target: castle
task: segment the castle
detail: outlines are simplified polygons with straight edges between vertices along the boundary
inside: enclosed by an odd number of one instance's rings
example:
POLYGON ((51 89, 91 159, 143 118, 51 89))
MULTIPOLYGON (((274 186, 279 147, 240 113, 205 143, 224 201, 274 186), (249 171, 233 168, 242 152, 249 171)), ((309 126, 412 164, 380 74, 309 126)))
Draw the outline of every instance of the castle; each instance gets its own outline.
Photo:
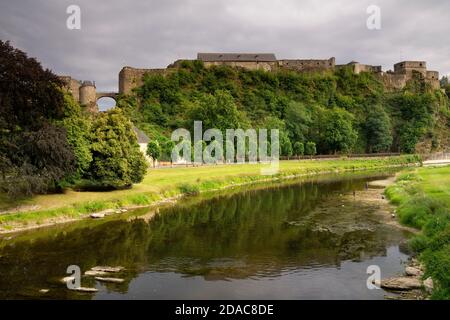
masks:
MULTIPOLYGON (((394 70, 383 72, 382 67, 364 64, 353 61, 344 65, 336 65, 334 57, 327 59, 286 59, 278 60, 273 53, 198 53, 197 60, 202 61, 205 67, 224 65, 252 70, 263 70, 269 72, 276 71, 282 69, 292 70, 298 72, 324 72, 333 71, 340 68, 350 68, 356 74, 363 72, 370 72, 380 79, 384 84, 388 91, 393 91, 400 90, 406 86, 407 82, 417 75, 434 89, 440 89, 439 72, 427 70, 426 61, 405 61, 394 64, 394 70)), ((96 92, 95 82, 87 81, 81 82, 70 77, 66 76, 59 77, 66 83, 67 89, 71 92, 76 100, 82 105, 86 106, 90 111, 98 111, 96 104, 97 100, 103 97, 109 97, 114 98, 119 94, 131 94, 133 89, 142 85, 143 76, 148 73, 165 75, 177 69, 183 60, 177 60, 164 69, 139 69, 126 66, 119 72, 119 92, 96 92)))

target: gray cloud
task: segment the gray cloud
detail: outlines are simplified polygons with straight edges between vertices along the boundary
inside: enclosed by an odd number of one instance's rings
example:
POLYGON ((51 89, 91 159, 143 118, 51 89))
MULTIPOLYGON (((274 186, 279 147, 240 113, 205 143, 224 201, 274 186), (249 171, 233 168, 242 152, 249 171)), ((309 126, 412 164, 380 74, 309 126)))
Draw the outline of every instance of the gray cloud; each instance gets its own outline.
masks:
POLYGON ((274 52, 278 58, 327 58, 335 55, 338 63, 346 63, 353 60, 371 64, 380 64, 387 70, 400 60, 427 60, 429 69, 439 70, 442 74, 450 74, 450 43, 447 38, 450 33, 450 1, 436 1, 342 0, 321 1, 307 0, 167 0, 137 1, 101 0, 97 1, 77 0, 0 0, 0 39, 6 40, 37 58, 47 67, 59 74, 67 74, 81 80, 95 80, 99 90, 117 90, 118 73, 123 66, 146 67, 164 67, 179 58, 195 58, 197 52, 213 51, 234 52, 274 52), (66 26, 66 9, 71 3, 81 6, 82 30, 68 30, 66 26), (371 31, 366 28, 367 8, 371 3, 381 7, 382 30, 371 31))

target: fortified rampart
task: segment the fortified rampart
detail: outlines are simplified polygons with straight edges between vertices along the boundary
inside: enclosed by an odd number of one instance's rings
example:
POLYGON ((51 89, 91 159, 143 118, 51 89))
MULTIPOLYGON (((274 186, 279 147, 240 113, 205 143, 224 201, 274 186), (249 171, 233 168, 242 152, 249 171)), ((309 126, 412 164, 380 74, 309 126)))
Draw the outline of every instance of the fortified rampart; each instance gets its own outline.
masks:
POLYGON ((119 72, 119 94, 130 94, 134 88, 141 86, 143 82, 143 78, 145 74, 158 74, 165 75, 168 69, 139 69, 126 66, 119 72))
POLYGON ((335 59, 336 58, 332 57, 324 60, 312 59, 288 59, 278 60, 278 67, 281 68, 292 70, 300 72, 317 72, 330 70, 334 70, 336 65, 335 64, 335 59))
POLYGON ((405 87, 408 81, 413 79, 416 76, 423 81, 428 84, 434 89, 440 89, 439 72, 427 70, 427 66, 425 61, 403 61, 398 63, 394 64, 394 71, 390 70, 382 75, 382 79, 386 87, 391 90, 399 90, 405 87))
POLYGON ((380 66, 369 65, 367 64, 362 64, 358 62, 354 61, 351 62, 345 65, 338 65, 337 68, 348 67, 352 69, 353 73, 358 74, 362 72, 366 72, 373 73, 377 74, 382 72, 382 67, 380 66))
MULTIPOLYGON (((364 64, 354 61, 344 65, 336 65, 334 56, 328 59, 287 59, 277 60, 274 54, 270 53, 198 53, 197 60, 202 61, 205 67, 209 67, 223 65, 242 68, 250 70, 255 70, 274 71, 283 69, 301 72, 316 72, 333 71, 340 68, 350 68, 356 74, 367 72, 375 74, 384 84, 388 91, 400 90, 406 86, 407 82, 417 76, 436 90, 440 87, 438 72, 427 70, 427 66, 425 61, 405 61, 394 64, 394 71, 383 72, 381 66, 364 64)), ((180 67, 183 60, 177 60, 166 68, 156 69, 150 69, 134 68, 127 66, 122 69, 119 74, 119 92, 96 92, 95 82, 87 81, 81 82, 65 75, 60 77, 66 84, 67 89, 71 92, 76 100, 93 111, 97 110, 96 103, 99 98, 104 97, 110 97, 115 98, 117 94, 131 94, 133 89, 142 85, 145 74, 156 74, 165 75, 180 67)))

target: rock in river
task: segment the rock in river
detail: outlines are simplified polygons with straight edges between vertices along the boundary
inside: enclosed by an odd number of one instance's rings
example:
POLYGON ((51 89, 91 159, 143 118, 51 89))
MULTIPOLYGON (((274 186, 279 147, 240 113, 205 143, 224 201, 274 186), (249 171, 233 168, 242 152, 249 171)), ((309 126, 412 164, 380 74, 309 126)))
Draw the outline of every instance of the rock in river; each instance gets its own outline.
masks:
POLYGON ((95 288, 82 287, 78 287, 76 288, 69 288, 70 290, 82 292, 86 292, 91 293, 96 292, 99 290, 95 288))
POLYGON ((99 277, 95 277, 95 279, 102 282, 119 283, 123 283, 124 281, 124 279, 118 278, 99 277))
POLYGON ((396 290, 402 291, 405 290, 409 290, 418 289, 422 287, 422 283, 421 282, 418 278, 410 277, 399 277, 395 278, 391 278, 387 279, 381 281, 381 287, 385 289, 396 290))
POLYGON ((104 218, 105 216, 105 214, 103 213, 93 213, 89 216, 92 218, 96 219, 100 218, 104 218))
POLYGON ((427 292, 430 293, 433 291, 434 285, 433 281, 431 277, 427 278, 423 283, 423 284, 427 292))
POLYGON ((408 276, 422 276, 423 272, 419 268, 411 267, 406 267, 405 270, 405 274, 408 276))
POLYGON ((102 271, 89 270, 84 273, 84 275, 89 276, 102 276, 108 274, 108 272, 102 271))
POLYGON ((93 271, 103 272, 114 273, 119 272, 125 269, 124 268, 124 267, 119 266, 115 267, 103 266, 97 266, 90 269, 93 271))

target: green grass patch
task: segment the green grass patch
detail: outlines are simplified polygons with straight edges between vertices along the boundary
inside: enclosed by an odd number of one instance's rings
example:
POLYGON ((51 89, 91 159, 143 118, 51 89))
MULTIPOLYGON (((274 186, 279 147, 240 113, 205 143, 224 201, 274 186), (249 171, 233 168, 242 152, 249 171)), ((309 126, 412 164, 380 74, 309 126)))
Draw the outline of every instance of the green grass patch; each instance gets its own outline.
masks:
POLYGON ((450 166, 434 168, 421 168, 411 172, 406 172, 400 175, 395 184, 387 188, 385 192, 392 203, 398 205, 397 212, 401 223, 421 230, 422 232, 409 241, 411 248, 417 252, 426 269, 425 277, 431 276, 436 283, 436 287, 431 298, 440 299, 450 299, 450 166))
POLYGON ((56 218, 74 218, 94 212, 126 206, 143 205, 148 205, 158 200, 184 194, 190 195, 236 185, 281 179, 293 176, 306 176, 331 172, 345 172, 363 170, 371 170, 397 166, 403 166, 420 162, 420 158, 413 156, 400 156, 396 157, 357 159, 346 158, 327 160, 280 161, 278 174, 271 176, 261 175, 261 168, 270 166, 266 164, 246 164, 188 167, 156 169, 150 169, 142 183, 135 185, 131 189, 102 192, 91 191, 83 192, 68 190, 63 194, 40 195, 17 203, 1 203, 2 199, 0 196, 0 206, 13 208, 25 204, 28 211, 4 214, 0 215, 0 228, 7 230, 8 226, 27 223, 40 223, 56 218), (40 208, 38 210, 30 211, 29 206, 34 206, 40 208))

